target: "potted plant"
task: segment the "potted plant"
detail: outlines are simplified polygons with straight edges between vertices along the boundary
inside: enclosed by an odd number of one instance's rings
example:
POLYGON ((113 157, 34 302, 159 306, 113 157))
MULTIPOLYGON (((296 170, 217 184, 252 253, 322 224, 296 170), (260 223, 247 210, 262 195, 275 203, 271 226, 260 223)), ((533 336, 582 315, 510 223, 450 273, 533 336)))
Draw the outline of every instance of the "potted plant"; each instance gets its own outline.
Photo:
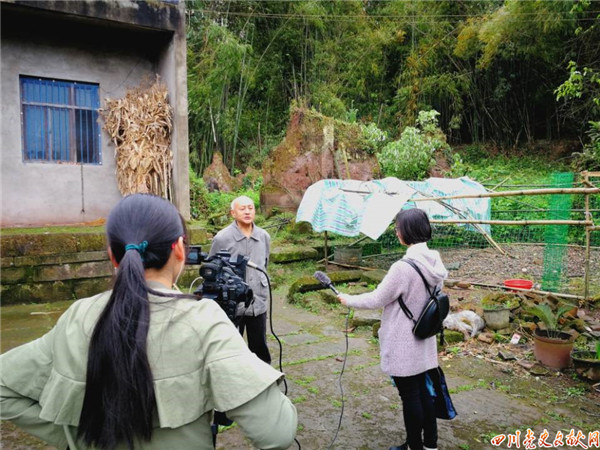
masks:
POLYGON ((595 343, 595 352, 593 351, 581 350, 573 351, 572 356, 573 363, 576 373, 581 377, 595 382, 600 380, 600 340, 595 343))
POLYGON ((526 311, 540 319, 545 324, 545 329, 536 328, 534 332, 534 354, 536 359, 543 364, 547 366, 560 369, 568 366, 571 361, 571 354, 574 339, 572 334, 559 330, 559 320, 561 316, 572 309, 572 305, 566 305, 560 306, 555 313, 547 303, 542 303, 526 310, 526 311))
POLYGON ((519 306, 518 298, 512 295, 503 294, 494 294, 484 297, 481 302, 481 305, 483 309, 483 316, 487 327, 493 330, 500 330, 508 327, 510 322, 510 313, 512 309, 519 306))

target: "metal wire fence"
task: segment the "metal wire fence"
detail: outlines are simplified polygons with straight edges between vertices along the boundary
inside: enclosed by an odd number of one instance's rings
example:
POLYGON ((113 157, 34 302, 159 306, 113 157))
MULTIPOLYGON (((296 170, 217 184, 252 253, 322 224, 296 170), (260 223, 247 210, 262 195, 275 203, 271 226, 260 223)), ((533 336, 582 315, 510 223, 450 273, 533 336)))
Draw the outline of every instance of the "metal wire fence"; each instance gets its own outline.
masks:
MULTIPOLYGON (((600 223, 600 195, 549 194, 545 195, 522 195, 491 198, 491 221, 512 221, 519 222, 568 220, 583 222, 587 220, 588 224, 528 224, 512 225, 492 223, 489 238, 472 227, 440 223, 433 224, 433 237, 428 246, 439 250, 445 262, 451 269, 451 276, 466 277, 467 281, 480 280, 501 283, 504 278, 527 278, 533 280, 538 288, 549 291, 585 295, 584 281, 586 270, 588 275, 588 296, 600 296, 600 231, 588 223, 600 223), (502 251, 495 249, 495 242, 502 251)), ((593 173, 584 178, 577 174, 556 174, 550 184, 493 186, 495 192, 557 188, 595 187, 600 185, 600 173, 593 173)), ((378 240, 384 253, 395 253, 403 251, 391 226, 378 240)))

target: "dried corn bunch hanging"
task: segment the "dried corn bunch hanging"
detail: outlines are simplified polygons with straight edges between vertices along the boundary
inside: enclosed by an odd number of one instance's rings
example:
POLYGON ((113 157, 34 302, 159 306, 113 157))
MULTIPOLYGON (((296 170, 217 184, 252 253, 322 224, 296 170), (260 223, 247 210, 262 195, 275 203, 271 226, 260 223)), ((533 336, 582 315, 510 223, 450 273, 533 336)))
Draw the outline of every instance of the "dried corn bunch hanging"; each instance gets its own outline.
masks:
POLYGON ((100 112, 105 124, 105 128, 115 146, 116 171, 118 187, 122 195, 134 193, 151 193, 171 200, 172 153, 171 149, 172 111, 168 101, 168 94, 166 86, 158 81, 158 77, 154 83, 142 82, 139 87, 128 90, 124 98, 118 99, 105 99, 106 105, 100 112))

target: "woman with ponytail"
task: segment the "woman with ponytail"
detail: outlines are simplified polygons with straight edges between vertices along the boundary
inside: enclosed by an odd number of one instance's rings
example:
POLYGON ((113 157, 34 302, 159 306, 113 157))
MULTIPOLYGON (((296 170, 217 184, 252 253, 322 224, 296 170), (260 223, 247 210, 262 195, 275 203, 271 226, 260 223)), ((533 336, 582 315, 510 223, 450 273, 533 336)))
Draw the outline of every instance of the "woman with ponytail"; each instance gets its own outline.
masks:
POLYGON ((297 424, 296 410, 276 385, 283 375, 251 353, 234 326, 215 302, 178 293, 173 287, 185 264, 184 223, 174 206, 162 198, 144 194, 136 194, 123 198, 112 211, 107 222, 108 253, 116 271, 113 289, 90 298, 78 300, 62 315, 53 329, 41 338, 0 355, 0 418, 12 421, 26 431, 59 448, 139 449, 213 449, 211 422, 213 410, 227 412, 227 416, 238 423, 255 446, 261 448, 286 448, 293 442, 297 424))

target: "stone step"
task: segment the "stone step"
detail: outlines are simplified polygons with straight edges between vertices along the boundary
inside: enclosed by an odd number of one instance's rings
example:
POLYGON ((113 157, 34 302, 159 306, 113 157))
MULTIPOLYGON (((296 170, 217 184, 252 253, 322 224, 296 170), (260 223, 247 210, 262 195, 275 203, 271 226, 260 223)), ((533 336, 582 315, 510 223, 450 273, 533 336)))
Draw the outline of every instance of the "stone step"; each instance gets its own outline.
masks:
MULTIPOLYGON (((292 302, 295 293, 301 293, 323 289, 325 289, 321 283, 312 276, 306 276, 300 278, 293 283, 292 284, 288 292, 288 301, 292 302)), ((333 284, 350 282, 351 281, 360 281, 363 272, 359 270, 350 270, 348 271, 339 271, 327 273, 333 284)))
POLYGON ((298 246, 285 246, 281 247, 272 247, 270 255, 270 263, 288 263, 297 261, 318 259, 318 252, 315 248, 298 246))

